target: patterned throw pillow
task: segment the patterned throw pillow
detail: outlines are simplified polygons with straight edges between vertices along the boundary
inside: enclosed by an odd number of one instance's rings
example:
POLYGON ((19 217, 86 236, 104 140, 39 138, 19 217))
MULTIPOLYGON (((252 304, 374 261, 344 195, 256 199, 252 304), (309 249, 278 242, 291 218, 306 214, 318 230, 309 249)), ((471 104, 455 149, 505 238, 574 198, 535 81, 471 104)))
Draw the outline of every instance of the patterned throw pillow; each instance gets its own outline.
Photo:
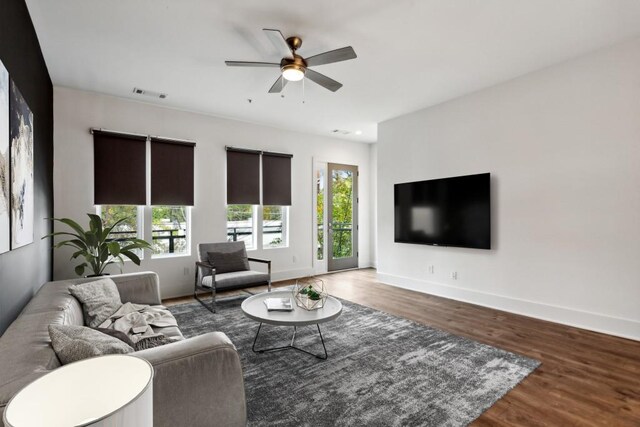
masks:
POLYGON ((216 270, 216 274, 221 274, 229 272, 241 271, 245 271, 249 270, 249 264, 245 249, 244 248, 233 252, 207 252, 209 262, 216 270))
POLYGON ((110 354, 125 354, 133 352, 133 348, 118 339, 84 326, 68 325, 48 325, 49 333, 54 351, 62 364, 66 364, 93 357, 110 354))
POLYGON ((115 283, 109 278, 104 278, 95 281, 69 286, 70 293, 79 300, 83 308, 85 324, 90 327, 96 328, 106 320, 122 306, 119 292, 115 283))

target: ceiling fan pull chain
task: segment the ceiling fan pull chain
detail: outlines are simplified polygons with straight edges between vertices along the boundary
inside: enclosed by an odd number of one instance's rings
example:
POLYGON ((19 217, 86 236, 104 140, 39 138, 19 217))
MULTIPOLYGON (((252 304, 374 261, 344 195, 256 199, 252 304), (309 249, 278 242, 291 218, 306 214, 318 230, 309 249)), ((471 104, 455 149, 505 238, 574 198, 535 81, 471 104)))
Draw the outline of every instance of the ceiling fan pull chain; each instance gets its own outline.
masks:
POLYGON ((305 80, 307 79, 303 78, 302 81, 303 90, 302 93, 302 103, 305 104, 305 80))

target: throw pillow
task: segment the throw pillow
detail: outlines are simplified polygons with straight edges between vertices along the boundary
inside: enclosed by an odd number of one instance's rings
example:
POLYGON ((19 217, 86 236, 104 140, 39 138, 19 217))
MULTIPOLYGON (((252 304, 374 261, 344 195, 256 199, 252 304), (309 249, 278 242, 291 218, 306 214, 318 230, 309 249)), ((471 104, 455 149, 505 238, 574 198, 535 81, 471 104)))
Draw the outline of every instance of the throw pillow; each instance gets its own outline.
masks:
POLYGON ((106 320, 123 305, 116 285, 111 278, 104 278, 95 281, 69 286, 70 293, 79 300, 83 308, 85 324, 90 327, 96 328, 106 320))
POLYGON ((241 271, 245 271, 249 270, 249 264, 245 249, 241 249, 233 252, 208 252, 209 263, 216 269, 216 274, 221 274, 229 272, 241 271))
POLYGON ((133 352, 133 348, 120 340, 84 326, 68 325, 48 325, 49 333, 54 351, 62 364, 66 364, 93 357, 110 354, 125 354, 133 352))

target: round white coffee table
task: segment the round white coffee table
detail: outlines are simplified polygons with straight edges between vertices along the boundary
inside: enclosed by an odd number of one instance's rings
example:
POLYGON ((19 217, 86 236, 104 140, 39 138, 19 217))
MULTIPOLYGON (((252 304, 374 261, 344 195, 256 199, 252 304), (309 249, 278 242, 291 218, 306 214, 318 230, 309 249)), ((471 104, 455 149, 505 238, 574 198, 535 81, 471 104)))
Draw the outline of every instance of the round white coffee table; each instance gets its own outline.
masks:
POLYGON ((342 305, 340 301, 334 297, 328 296, 323 307, 319 309, 309 311, 297 306, 293 294, 291 290, 283 290, 263 293, 252 296, 243 301, 241 308, 244 314, 251 319, 260 323, 253 343, 252 350, 257 353, 262 353, 292 349, 312 355, 320 359, 326 360, 328 356, 323 337, 320 328, 320 324, 328 322, 337 318, 342 313, 342 305), (279 326, 289 326, 295 328, 289 345, 285 346, 260 349, 256 349, 255 346, 263 324, 267 324, 279 326), (306 326, 308 325, 316 325, 324 351, 324 355, 317 355, 301 348, 295 346, 296 331, 298 326, 306 326), (264 302, 266 298, 291 298, 293 305, 293 311, 284 312, 282 311, 268 311, 264 302))
POLYGON ((38 427, 42 426, 57 427, 77 426, 112 427, 151 427, 153 423, 153 393, 152 383, 154 372, 150 363, 143 359, 127 355, 108 355, 83 360, 62 366, 39 378, 22 389, 10 400, 4 412, 3 418, 6 426, 25 427, 38 427))

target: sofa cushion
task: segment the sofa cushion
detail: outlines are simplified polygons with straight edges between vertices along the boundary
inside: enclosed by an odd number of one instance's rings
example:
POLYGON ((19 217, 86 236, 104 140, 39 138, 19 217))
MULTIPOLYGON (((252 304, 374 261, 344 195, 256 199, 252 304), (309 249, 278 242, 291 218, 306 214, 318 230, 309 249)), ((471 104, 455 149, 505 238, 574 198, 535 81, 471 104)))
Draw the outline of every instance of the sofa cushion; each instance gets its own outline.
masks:
POLYGON ((70 286, 68 291, 81 302, 83 308, 85 324, 95 329, 106 320, 123 305, 116 285, 110 278, 104 278, 94 281, 70 286))
POLYGON ((82 326, 70 325, 49 325, 48 329, 50 335, 53 348, 62 364, 66 364, 93 357, 109 354, 125 354, 133 352, 133 348, 119 339, 90 328, 82 326))
MULTIPOLYGON (((267 284, 269 280, 269 274, 255 271, 239 271, 237 272, 232 272, 215 275, 216 285, 216 289, 235 288, 260 284, 267 284)), ((209 275, 204 277, 202 282, 203 286, 210 287, 212 286, 212 276, 209 275)))
POLYGON ((213 251, 208 253, 208 258, 209 262, 216 270, 216 274, 221 274, 230 272, 243 271, 249 270, 249 264, 245 249, 244 248, 231 252, 213 251))

